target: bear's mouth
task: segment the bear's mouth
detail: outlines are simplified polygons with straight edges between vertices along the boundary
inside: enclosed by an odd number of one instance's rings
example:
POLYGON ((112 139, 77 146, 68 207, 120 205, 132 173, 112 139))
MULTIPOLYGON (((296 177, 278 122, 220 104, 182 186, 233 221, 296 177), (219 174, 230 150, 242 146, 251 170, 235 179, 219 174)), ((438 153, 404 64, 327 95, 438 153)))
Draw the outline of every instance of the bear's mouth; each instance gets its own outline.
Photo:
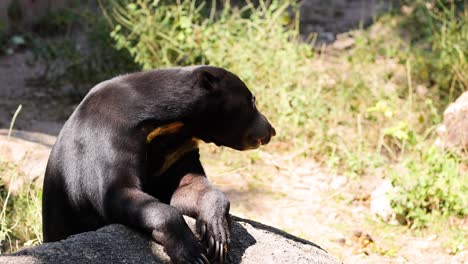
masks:
POLYGON ((251 142, 250 142, 249 146, 254 149, 260 147, 262 145, 266 145, 270 140, 270 139, 266 137, 261 137, 263 138, 259 138, 255 139, 251 142))

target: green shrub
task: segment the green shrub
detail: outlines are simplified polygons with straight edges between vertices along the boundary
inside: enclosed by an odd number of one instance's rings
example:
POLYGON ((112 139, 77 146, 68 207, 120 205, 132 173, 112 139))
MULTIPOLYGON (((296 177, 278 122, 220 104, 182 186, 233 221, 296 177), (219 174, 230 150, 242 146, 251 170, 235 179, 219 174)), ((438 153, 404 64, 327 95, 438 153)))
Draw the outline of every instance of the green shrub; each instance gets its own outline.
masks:
POLYGON ((0 204, 3 206, 0 214, 0 231, 1 253, 15 251, 25 246, 29 246, 38 244, 42 242, 41 206, 42 189, 31 182, 23 182, 21 186, 13 193, 5 186, 4 182, 7 181, 11 182, 19 177, 27 179, 27 177, 22 175, 17 165, 10 162, 0 162, 0 204))
POLYGON ((414 228, 424 227, 431 221, 431 217, 435 215, 449 216, 450 215, 457 215, 463 217, 468 216, 468 180, 467 175, 463 175, 459 167, 460 159, 449 153, 445 153, 435 147, 430 147, 417 151, 403 162, 403 168, 399 170, 395 169, 391 175, 392 183, 397 187, 397 191, 392 195, 392 205, 396 213, 404 217, 409 225, 414 228))
POLYGON ((416 64, 418 75, 423 81, 433 84, 438 91, 440 97, 447 103, 451 102, 454 98, 463 92, 468 89, 468 11, 465 0, 439 0, 435 1, 421 0, 415 1, 403 1, 410 11, 401 20, 401 26, 409 35, 414 47, 412 50, 417 56, 416 64))

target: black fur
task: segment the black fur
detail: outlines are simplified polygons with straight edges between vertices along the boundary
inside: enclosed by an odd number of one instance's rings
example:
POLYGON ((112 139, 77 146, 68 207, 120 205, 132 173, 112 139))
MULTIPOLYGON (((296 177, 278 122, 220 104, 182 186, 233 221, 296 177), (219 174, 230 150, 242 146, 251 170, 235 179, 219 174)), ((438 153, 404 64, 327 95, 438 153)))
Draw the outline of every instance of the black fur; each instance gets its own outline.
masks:
POLYGON ((194 138, 240 150, 255 148, 262 144, 267 144, 275 132, 265 117, 256 109, 254 98, 243 82, 235 75, 223 69, 209 66, 198 66, 155 70, 125 75, 100 83, 91 90, 64 125, 50 156, 44 181, 43 198, 43 229, 45 242, 61 240, 71 235, 96 229, 111 223, 119 223, 143 230, 152 236, 155 241, 163 245, 174 263, 208 263, 207 257, 213 262, 224 262, 229 244, 229 202, 223 194, 209 183, 199 159, 198 149, 192 150, 175 160, 167 171, 160 171, 167 155, 183 147, 194 138), (167 135, 162 135, 147 143, 147 135, 157 127, 180 121, 183 127, 167 135), (182 214, 196 218, 203 245, 197 239, 184 221, 182 214))

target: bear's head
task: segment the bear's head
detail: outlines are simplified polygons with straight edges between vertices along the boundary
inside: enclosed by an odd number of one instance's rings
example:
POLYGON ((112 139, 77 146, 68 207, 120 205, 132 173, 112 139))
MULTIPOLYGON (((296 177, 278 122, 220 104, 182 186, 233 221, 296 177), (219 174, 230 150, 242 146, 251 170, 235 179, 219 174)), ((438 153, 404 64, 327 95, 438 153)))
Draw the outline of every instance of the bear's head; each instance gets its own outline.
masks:
POLYGON ((197 106, 195 122, 193 125, 196 137, 201 139, 207 143, 212 142, 220 146, 226 146, 238 150, 254 149, 269 142, 271 138, 276 134, 275 130, 264 115, 257 110, 255 97, 249 90, 242 80, 234 74, 221 68, 206 66, 202 66, 194 69, 193 73, 196 77, 197 89, 201 89, 204 95, 197 106))

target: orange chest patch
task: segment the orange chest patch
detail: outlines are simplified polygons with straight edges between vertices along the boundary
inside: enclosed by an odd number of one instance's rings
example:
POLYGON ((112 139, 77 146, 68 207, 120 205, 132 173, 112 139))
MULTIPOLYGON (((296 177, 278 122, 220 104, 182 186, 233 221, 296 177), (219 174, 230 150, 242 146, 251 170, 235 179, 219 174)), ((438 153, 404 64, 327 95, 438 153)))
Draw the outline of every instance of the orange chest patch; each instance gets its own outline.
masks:
MULTIPOLYGON (((178 161, 181 157, 190 152, 198 149, 199 141, 198 139, 193 137, 185 142, 179 147, 171 151, 165 155, 163 163, 159 170, 158 175, 162 174, 170 168, 174 163, 178 161)), ((148 144, 152 142, 155 138, 159 136, 171 134, 179 132, 183 126, 183 122, 175 122, 169 124, 158 127, 152 131, 147 135, 146 142, 148 144)))
POLYGON ((156 137, 162 135, 164 135, 178 132, 183 127, 183 123, 181 122, 172 122, 174 123, 169 123, 169 124, 158 127, 152 131, 147 135, 146 142, 149 143, 156 137))

